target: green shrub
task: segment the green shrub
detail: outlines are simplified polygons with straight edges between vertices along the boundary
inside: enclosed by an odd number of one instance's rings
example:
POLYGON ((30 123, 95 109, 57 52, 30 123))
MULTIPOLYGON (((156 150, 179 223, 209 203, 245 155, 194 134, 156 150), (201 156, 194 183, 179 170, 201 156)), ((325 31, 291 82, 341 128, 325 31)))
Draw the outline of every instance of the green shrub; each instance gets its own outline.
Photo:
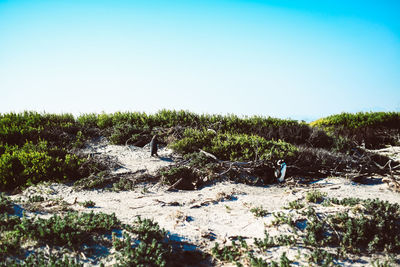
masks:
POLYGON ((79 214, 76 212, 69 212, 63 216, 54 215, 48 219, 38 218, 34 219, 30 219, 23 217, 20 224, 15 227, 22 235, 38 241, 44 244, 63 246, 66 246, 72 248, 76 248, 85 242, 89 242, 93 236, 94 233, 100 233, 109 232, 114 228, 120 226, 120 222, 115 216, 115 214, 110 215, 102 213, 87 213, 79 214))
POLYGON ((296 200, 289 202, 287 207, 284 208, 286 209, 300 209, 304 208, 305 204, 303 203, 299 200, 296 200))
POLYGON ((82 205, 83 207, 90 208, 95 207, 95 205, 96 205, 94 201, 88 200, 90 201, 85 201, 79 204, 82 205))
MULTIPOLYGON (((178 126, 183 127, 189 127, 198 129, 207 128, 215 130, 219 132, 226 132, 234 134, 240 134, 257 135, 269 140, 274 139, 276 140, 281 139, 287 142, 298 144, 310 143, 310 137, 312 130, 306 123, 293 120, 286 120, 267 117, 256 116, 250 117, 239 117, 235 115, 221 115, 197 114, 187 111, 182 110, 178 111, 164 109, 154 114, 147 115, 146 113, 134 112, 124 112, 126 113, 117 112, 113 114, 84 114, 76 119, 81 125, 87 127, 98 127, 104 130, 111 129, 110 134, 114 132, 114 139, 118 139, 118 143, 124 143, 133 136, 130 133, 126 134, 126 129, 115 131, 121 125, 128 125, 137 129, 147 129, 151 130, 155 127, 169 128, 178 126)), ((312 141, 317 145, 329 145, 314 137, 312 141)), ((326 138, 325 132, 321 132, 320 137, 326 138)))
MULTIPOLYGON (((71 249, 75 249, 79 248, 84 244, 93 244, 99 234, 106 234, 111 235, 111 230, 122 227, 121 222, 115 217, 115 213, 110 215, 102 213, 86 213, 80 214, 76 212, 69 212, 61 216, 54 215, 48 219, 34 217, 29 219, 24 215, 22 219, 17 216, 6 214, 0 214, 0 262, 13 255, 19 256, 23 256, 23 248, 27 242, 36 247, 47 245, 52 246, 64 246, 71 249)), ((35 258, 28 258, 25 263, 38 260, 35 258)))
POLYGON ((112 184, 112 190, 115 191, 128 191, 136 189, 136 187, 137 187, 135 182, 129 179, 125 179, 121 178, 119 181, 112 184))
POLYGON ((43 196, 39 195, 32 195, 34 196, 29 196, 28 201, 28 202, 32 203, 37 202, 41 202, 45 200, 45 198, 43 196))
MULTIPOLYGON (((378 199, 369 199, 361 201, 361 202, 364 207, 358 214, 356 217, 350 217, 348 213, 342 213, 336 214, 330 217, 333 226, 337 232, 341 233, 340 239, 336 240, 348 251, 355 252, 366 249, 371 252, 376 251, 383 251, 394 252, 400 250, 400 204, 392 204, 386 201, 382 201, 378 199)), ((345 203, 353 204, 345 200, 345 203)))
POLYGON ((324 250, 317 247, 318 248, 314 248, 309 254, 306 254, 306 257, 309 263, 313 263, 318 265, 316 266, 335 266, 334 261, 334 255, 324 250))
MULTIPOLYGON (((132 240, 129 234, 124 233, 122 240, 118 239, 114 234, 113 239, 113 246, 120 254, 117 256, 118 266, 167 266, 167 264, 171 259, 172 253, 172 249, 169 244, 165 242, 167 232, 163 229, 161 229, 157 223, 149 219, 142 219, 138 216, 134 226, 124 226, 130 232, 136 234, 136 240, 132 240)), ((169 265, 173 267, 173 264, 169 265)))
POLYGON ((394 145, 398 144, 400 140, 398 139, 400 132, 400 112, 360 112, 355 114, 349 113, 343 113, 326 117, 315 121, 311 123, 311 126, 322 128, 334 135, 338 135, 355 142, 360 146, 363 142, 368 147, 372 148, 379 147, 390 144, 394 145))
MULTIPOLYGON (((232 262, 236 264, 236 266, 243 266, 242 261, 246 264, 245 266, 249 266, 249 262, 251 266, 258 267, 262 266, 269 267, 279 267, 277 266, 287 267, 291 266, 292 261, 288 259, 285 252, 283 252, 280 258, 279 263, 273 260, 269 262, 261 258, 256 258, 254 255, 254 251, 247 243, 242 237, 238 237, 239 244, 233 240, 231 246, 224 245, 221 249, 216 241, 215 244, 211 251, 213 256, 217 259, 221 261, 225 261, 232 262)), ((266 242, 271 242, 274 244, 267 244, 262 241, 255 239, 255 243, 262 253, 269 248, 276 245, 272 237, 271 239, 266 242)), ((286 241, 287 245, 293 245, 296 243, 293 243, 294 239, 290 236, 281 236, 276 238, 286 241)), ((266 234, 266 238, 269 239, 267 232, 266 234)))
POLYGON ((26 111, 22 113, 16 113, 0 114, 0 143, 12 145, 23 145, 27 140, 36 143, 40 138, 59 145, 65 145, 71 143, 79 129, 74 117, 70 114, 63 114, 59 115, 53 114, 42 114, 35 112, 30 112, 26 111))
POLYGON ((151 139, 151 132, 149 128, 141 128, 134 126, 136 125, 124 124, 119 124, 115 126, 114 125, 112 133, 109 139, 114 144, 125 145, 126 143, 129 144, 133 144, 137 142, 144 136, 145 140, 146 139, 143 143, 149 143, 151 139))
POLYGON ((269 214, 268 210, 267 210, 260 206, 260 207, 251 208, 250 211, 255 217, 263 217, 267 215, 268 214, 269 214))
POLYGON ((63 258, 60 258, 55 255, 47 255, 43 252, 39 252, 37 253, 33 253, 29 255, 25 260, 19 261, 12 259, 0 264, 1 267, 17 266, 26 267, 38 266, 41 267, 47 266, 58 267, 83 267, 85 264, 79 263, 76 258, 69 257, 65 254, 63 258))
POLYGON ((31 142, 26 143, 21 147, 4 145, 5 151, 0 157, 0 190, 7 190, 16 188, 20 186, 28 186, 42 181, 46 181, 50 180, 55 181, 64 181, 72 178, 76 179, 81 176, 78 170, 83 161, 76 156, 68 153, 64 150, 56 147, 50 148, 46 141, 41 141, 36 145, 31 142))
POLYGON ((155 239, 152 239, 151 242, 145 242, 141 241, 136 247, 127 233, 126 235, 125 233, 122 241, 114 241, 114 246, 120 253, 117 257, 118 264, 115 266, 152 266, 156 267, 161 266, 167 266, 167 262, 170 251, 169 247, 160 242, 155 239))
POLYGON ((306 193, 306 200, 309 202, 316 203, 320 203, 322 202, 324 198, 327 194, 322 192, 318 190, 313 190, 306 193))
POLYGON ((205 130, 201 131, 193 129, 187 129, 184 133, 184 137, 170 145, 172 149, 183 154, 195 152, 199 149, 201 149, 213 154, 218 158, 222 160, 230 160, 234 161, 241 160, 253 160, 257 159, 264 160, 274 160, 282 158, 288 159, 286 158, 294 157, 297 150, 293 145, 282 141, 267 140, 259 136, 242 134, 218 134, 212 131, 205 130))
POLYGON ((12 213, 13 211, 13 206, 9 197, 8 197, 2 192, 0 192, 0 214, 8 213, 12 213))
POLYGON ((198 149, 202 149, 210 145, 212 139, 216 137, 216 133, 212 131, 203 130, 203 131, 196 130, 196 129, 189 128, 184 131, 184 138, 175 142, 171 144, 170 145, 171 148, 180 153, 185 154, 196 152, 197 152, 198 149))
POLYGON ((367 127, 375 128, 382 127, 388 128, 399 129, 400 127, 400 112, 360 112, 355 114, 349 113, 343 113, 326 117, 315 121, 311 123, 312 126, 331 127, 344 127, 350 129, 361 129, 367 127))

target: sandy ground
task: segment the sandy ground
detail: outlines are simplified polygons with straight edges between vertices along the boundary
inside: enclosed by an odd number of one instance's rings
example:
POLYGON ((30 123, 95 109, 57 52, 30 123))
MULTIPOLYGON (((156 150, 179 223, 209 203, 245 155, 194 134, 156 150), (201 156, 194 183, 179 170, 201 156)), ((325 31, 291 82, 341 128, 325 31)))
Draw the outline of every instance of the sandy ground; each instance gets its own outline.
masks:
MULTIPOLYGON (((138 215, 145 218, 152 218, 168 231, 174 239, 185 241, 189 244, 187 249, 199 248, 208 251, 214 246, 214 242, 228 242, 240 235, 245 237, 250 244, 254 238, 263 238, 265 228, 272 234, 278 233, 277 228, 270 225, 273 219, 272 213, 280 211, 287 213, 295 212, 283 208, 291 201, 304 198, 307 191, 317 188, 332 197, 342 198, 346 197, 371 198, 377 198, 394 203, 400 203, 400 193, 390 191, 387 185, 376 179, 376 183, 369 185, 356 184, 344 178, 334 177, 328 177, 314 183, 307 187, 290 188, 280 185, 274 185, 263 187, 258 187, 228 182, 222 182, 194 191, 178 191, 174 192, 166 191, 167 187, 157 184, 143 184, 133 191, 112 192, 104 190, 90 190, 78 191, 71 186, 59 184, 43 185, 28 188, 21 194, 12 197, 24 199, 30 195, 42 194, 48 198, 61 199, 69 203, 73 209, 86 212, 95 211, 95 212, 114 213, 123 223, 132 223, 138 215), (267 216, 260 218, 255 216, 249 210, 255 207, 262 207, 270 212, 267 216), (86 208, 74 203, 92 200, 96 203, 95 208, 86 208)), ((137 147, 108 145, 103 141, 86 148, 85 153, 99 153, 117 158, 121 167, 113 171, 117 173, 125 173, 141 171, 153 174, 161 167, 174 163, 174 157, 171 150, 164 148, 159 150, 159 158, 150 157, 149 147, 141 148, 137 147)), ((343 262, 343 266, 360 266, 370 263, 370 259, 361 257, 358 262, 343 262)), ((280 248, 271 249, 271 259, 280 254, 280 248)), ((293 248, 289 256, 295 256, 298 252, 298 248, 293 248)), ((336 212, 331 208, 327 207, 325 212, 336 212)))

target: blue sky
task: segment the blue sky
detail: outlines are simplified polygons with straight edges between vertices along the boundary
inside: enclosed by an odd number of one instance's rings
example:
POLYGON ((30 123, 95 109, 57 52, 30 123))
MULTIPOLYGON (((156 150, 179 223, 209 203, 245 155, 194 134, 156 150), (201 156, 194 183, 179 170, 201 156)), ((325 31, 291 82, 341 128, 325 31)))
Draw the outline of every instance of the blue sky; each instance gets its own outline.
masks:
POLYGON ((144 1, 100 0, 36 1, 0 0, 0 112, 35 110, 43 112, 68 112, 76 114, 91 112, 140 111, 155 112, 163 108, 188 110, 200 113, 212 113, 246 115, 257 115, 310 120, 336 113, 366 111, 400 111, 400 1, 370 1, 274 0, 266 1, 170 0, 166 1, 148 0, 144 1))

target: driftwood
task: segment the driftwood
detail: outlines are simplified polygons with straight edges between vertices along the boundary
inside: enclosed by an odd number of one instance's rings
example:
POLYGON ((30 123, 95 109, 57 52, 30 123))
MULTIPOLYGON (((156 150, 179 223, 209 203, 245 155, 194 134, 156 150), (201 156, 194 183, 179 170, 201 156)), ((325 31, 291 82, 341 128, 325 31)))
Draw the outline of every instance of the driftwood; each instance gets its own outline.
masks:
POLYGON ((209 157, 219 162, 222 162, 222 160, 220 160, 214 155, 201 149, 199 149, 199 151, 208 157, 209 157))

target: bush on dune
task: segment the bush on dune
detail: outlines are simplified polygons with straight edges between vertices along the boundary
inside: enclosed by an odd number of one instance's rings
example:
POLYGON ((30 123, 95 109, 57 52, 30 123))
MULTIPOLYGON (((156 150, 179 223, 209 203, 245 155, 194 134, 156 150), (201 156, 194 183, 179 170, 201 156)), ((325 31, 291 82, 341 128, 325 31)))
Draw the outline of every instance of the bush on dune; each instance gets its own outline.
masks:
POLYGON ((341 136, 349 139, 360 145, 365 142, 366 147, 373 148, 377 148, 386 145, 396 145, 400 144, 399 135, 400 137, 400 112, 360 112, 355 114, 349 113, 343 113, 326 117, 315 121, 311 123, 311 126, 316 127, 320 127, 332 135, 341 136))
POLYGON ((116 144, 123 144, 130 139, 135 139, 134 135, 140 132, 150 132, 155 128, 172 128, 176 127, 191 128, 199 130, 205 129, 212 129, 218 132, 237 134, 257 135, 266 139, 284 140, 284 141, 295 144, 308 144, 313 146, 329 148, 333 143, 333 138, 329 136, 322 130, 317 136, 313 134, 313 130, 308 124, 294 120, 287 120, 261 116, 241 117, 234 115, 223 115, 197 114, 187 111, 162 110, 154 114, 149 115, 145 113, 135 112, 117 112, 113 114, 84 114, 77 118, 78 122, 83 126, 97 127, 108 132, 108 136, 114 136, 116 144))
MULTIPOLYGON (((73 149, 83 146, 86 141, 96 136, 105 136, 114 144, 143 146, 149 142, 153 134, 160 134, 160 141, 168 144, 179 153, 185 154, 196 152, 201 149, 213 154, 222 160, 241 161, 263 160, 272 162, 283 157, 287 163, 295 162, 305 171, 310 170, 309 166, 314 166, 312 172, 319 168, 316 164, 321 165, 323 169, 329 169, 344 156, 348 157, 357 144, 365 141, 368 147, 372 147, 399 142, 400 130, 400 113, 363 113, 351 114, 345 113, 321 119, 309 125, 303 122, 258 116, 244 117, 233 115, 220 115, 198 114, 186 111, 162 110, 152 115, 140 112, 118 112, 111 114, 84 114, 76 118, 70 114, 43 114, 31 112, 0 114, 0 188, 9 189, 48 180, 60 181, 83 178, 82 168, 78 170, 84 161, 72 154, 73 149)), ((91 163, 86 162, 85 168, 92 171, 97 168, 88 167, 91 163)))
POLYGON ((42 181, 65 181, 68 179, 76 179, 80 177, 79 168, 84 161, 76 156, 56 147, 49 147, 47 141, 39 141, 38 145, 31 142, 25 143, 22 147, 5 145, 6 146, 1 146, 4 152, 0 156, 0 190, 11 190, 17 187, 35 184, 42 181))
POLYGON ((184 133, 184 138, 175 142, 170 145, 175 151, 185 154, 195 152, 200 149, 215 155, 218 158, 222 160, 241 161, 264 160, 276 160, 282 158, 288 159, 295 156, 297 151, 296 147, 283 141, 267 140, 259 136, 242 134, 234 134, 226 133, 222 134, 207 130, 186 129, 184 133))

